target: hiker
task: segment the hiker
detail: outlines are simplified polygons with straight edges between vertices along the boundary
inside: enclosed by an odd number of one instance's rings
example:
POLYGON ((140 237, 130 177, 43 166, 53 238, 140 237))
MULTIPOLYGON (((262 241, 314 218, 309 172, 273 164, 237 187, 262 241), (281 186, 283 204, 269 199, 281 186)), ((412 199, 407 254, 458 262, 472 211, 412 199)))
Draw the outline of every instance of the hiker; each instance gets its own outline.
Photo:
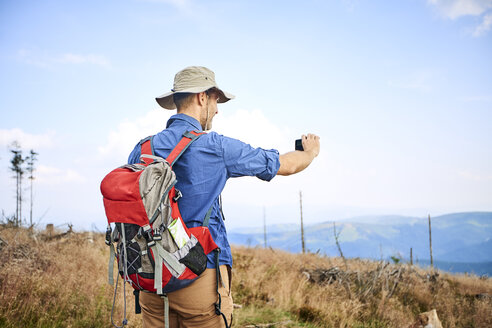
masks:
MULTIPOLYGON (((231 276, 232 258, 230 246, 228 242, 220 200, 220 195, 228 179, 232 177, 255 176, 268 182, 277 175, 289 175, 297 173, 305 169, 319 153, 320 147, 319 137, 313 134, 302 135, 303 151, 293 151, 279 156, 278 151, 255 148, 240 141, 211 132, 203 135, 193 143, 173 166, 178 181, 175 187, 184 195, 179 200, 180 213, 187 227, 200 227, 208 213, 210 218, 208 225, 213 239, 220 249, 218 253, 212 252, 207 257, 207 269, 190 285, 184 288, 167 294, 169 305, 169 327, 226 327, 231 325, 233 308, 233 302, 231 292, 231 276), (217 253, 219 272, 215 271, 217 253)), ((153 153, 158 157, 166 158, 187 131, 206 131, 211 129, 213 119, 218 112, 217 104, 229 101, 234 96, 220 89, 215 82, 215 75, 209 68, 192 66, 182 70, 175 75, 173 89, 156 99, 159 105, 168 110, 177 109, 177 113, 169 119, 165 129, 154 136, 151 145, 153 153)), ((141 292, 139 301, 141 306, 144 328, 165 326, 163 299, 157 293, 141 292)), ((128 161, 131 165, 140 162, 141 147, 139 143, 131 153, 128 161)))

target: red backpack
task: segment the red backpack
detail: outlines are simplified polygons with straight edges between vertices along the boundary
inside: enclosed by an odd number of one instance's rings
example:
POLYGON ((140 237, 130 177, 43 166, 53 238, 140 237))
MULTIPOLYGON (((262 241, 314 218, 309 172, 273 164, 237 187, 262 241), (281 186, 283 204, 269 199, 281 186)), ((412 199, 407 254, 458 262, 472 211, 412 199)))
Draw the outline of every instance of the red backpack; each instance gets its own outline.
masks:
MULTIPOLYGON (((165 160, 154 155, 151 136, 141 141, 141 163, 124 165, 108 173, 101 183, 101 188, 108 225, 106 236, 106 244, 110 246, 109 283, 113 286, 113 264, 116 256, 118 263, 118 270, 123 280, 130 283, 135 290, 136 313, 140 313, 138 302, 138 291, 143 290, 164 296, 166 314, 168 310, 166 293, 180 289, 192 283, 207 268, 207 254, 216 251, 216 264, 218 268, 218 254, 220 250, 213 240, 208 227, 212 206, 208 211, 202 226, 189 228, 185 224, 181 216, 177 201, 183 195, 174 187, 177 181, 172 166, 193 142, 205 132, 187 131, 165 160), (116 252, 113 246, 116 242, 116 252), (110 226, 113 222, 115 229, 110 226)), ((220 294, 215 312, 220 316, 220 294)), ((125 316, 122 326, 127 325, 125 300, 125 316)), ((111 318, 113 325, 114 300, 111 318)), ((115 297, 117 290, 117 283, 115 285, 115 297)), ((220 276, 220 269, 216 272, 220 276)))

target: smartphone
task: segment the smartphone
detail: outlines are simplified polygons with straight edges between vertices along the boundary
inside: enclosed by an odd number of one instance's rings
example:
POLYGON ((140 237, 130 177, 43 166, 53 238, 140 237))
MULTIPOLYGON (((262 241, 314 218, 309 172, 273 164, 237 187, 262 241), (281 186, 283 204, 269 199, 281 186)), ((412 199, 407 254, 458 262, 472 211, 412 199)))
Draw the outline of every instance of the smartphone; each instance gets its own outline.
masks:
POLYGON ((295 139, 295 150, 304 151, 302 144, 302 140, 301 139, 297 139, 296 141, 295 139))

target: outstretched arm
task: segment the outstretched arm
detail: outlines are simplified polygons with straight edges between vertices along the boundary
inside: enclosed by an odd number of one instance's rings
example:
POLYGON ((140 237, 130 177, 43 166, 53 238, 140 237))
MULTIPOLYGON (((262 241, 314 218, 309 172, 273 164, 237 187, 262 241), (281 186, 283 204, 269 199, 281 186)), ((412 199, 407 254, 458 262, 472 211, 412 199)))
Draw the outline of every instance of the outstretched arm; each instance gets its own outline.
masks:
POLYGON ((293 174, 300 172, 306 168, 312 162, 314 158, 318 156, 320 149, 320 139, 317 135, 311 134, 301 136, 304 151, 294 151, 283 154, 279 156, 280 163, 280 167, 276 175, 281 175, 285 176, 293 174))

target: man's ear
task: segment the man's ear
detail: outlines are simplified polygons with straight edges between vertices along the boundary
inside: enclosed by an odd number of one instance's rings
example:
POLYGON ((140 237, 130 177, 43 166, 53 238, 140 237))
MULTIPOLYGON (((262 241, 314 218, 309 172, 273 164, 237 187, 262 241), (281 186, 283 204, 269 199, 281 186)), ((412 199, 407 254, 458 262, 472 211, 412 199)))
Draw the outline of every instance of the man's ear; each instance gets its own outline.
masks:
POLYGON ((205 106, 206 104, 207 96, 206 92, 201 92, 197 94, 198 105, 199 104, 201 106, 205 106))

